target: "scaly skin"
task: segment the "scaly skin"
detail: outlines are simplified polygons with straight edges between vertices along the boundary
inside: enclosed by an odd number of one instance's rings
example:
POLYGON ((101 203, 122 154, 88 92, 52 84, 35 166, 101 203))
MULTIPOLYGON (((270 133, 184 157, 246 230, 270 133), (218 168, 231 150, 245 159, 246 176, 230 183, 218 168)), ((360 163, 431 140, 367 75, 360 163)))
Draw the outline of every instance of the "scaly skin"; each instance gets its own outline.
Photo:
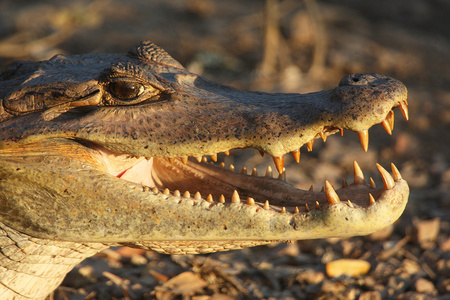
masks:
POLYGON ((187 71, 163 50, 147 41, 127 54, 101 54, 58 56, 43 62, 17 62, 1 75, 0 92, 0 296, 42 298, 54 289, 70 269, 82 259, 112 245, 125 245, 150 249, 165 253, 200 253, 241 248, 277 241, 361 235, 369 234, 394 222, 403 212, 409 193, 407 184, 393 166, 393 178, 379 165, 385 187, 376 189, 366 184, 355 162, 355 183, 336 190, 326 182, 326 192, 302 191, 281 180, 235 173, 197 160, 236 148, 254 148, 272 156, 279 172, 283 172, 283 156, 291 151, 297 159, 301 145, 344 129, 358 132, 363 146, 367 147, 367 129, 380 122, 389 133, 393 126, 392 108, 399 106, 407 119, 406 88, 400 81, 378 74, 355 74, 344 77, 336 88, 309 94, 273 94, 243 91, 213 83, 187 71), (54 249, 66 254, 51 259, 54 249), (66 255, 75 259, 61 262, 66 255))

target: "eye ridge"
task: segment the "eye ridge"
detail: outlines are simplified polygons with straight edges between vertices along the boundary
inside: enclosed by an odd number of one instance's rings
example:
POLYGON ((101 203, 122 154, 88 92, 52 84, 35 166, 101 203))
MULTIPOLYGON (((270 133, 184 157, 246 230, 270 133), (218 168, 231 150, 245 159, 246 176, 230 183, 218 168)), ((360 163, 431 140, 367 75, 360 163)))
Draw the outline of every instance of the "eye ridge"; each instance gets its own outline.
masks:
POLYGON ((141 95, 144 91, 144 87, 143 84, 137 82, 123 81, 114 81, 109 84, 109 89, 111 94, 115 97, 121 100, 132 100, 136 98, 141 95))

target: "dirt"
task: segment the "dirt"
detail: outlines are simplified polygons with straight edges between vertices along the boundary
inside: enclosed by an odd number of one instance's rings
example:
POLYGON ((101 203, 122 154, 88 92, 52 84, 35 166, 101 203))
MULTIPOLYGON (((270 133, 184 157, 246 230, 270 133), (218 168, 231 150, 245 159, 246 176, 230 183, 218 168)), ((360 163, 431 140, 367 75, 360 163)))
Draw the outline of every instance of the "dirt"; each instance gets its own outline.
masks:
MULTIPOLYGON (((57 299, 375 299, 450 299, 450 133, 450 2, 445 0, 349 1, 279 1, 277 9, 270 7, 270 17, 278 14, 279 18, 264 18, 265 1, 210 0, 142 1, 97 0, 93 1, 29 1, 18 0, 0 2, 0 65, 16 60, 45 60, 58 53, 125 52, 143 40, 149 39, 164 48, 190 70, 218 82, 245 89, 287 92, 306 92, 333 87, 345 74, 375 72, 387 74, 404 82, 409 90, 410 121, 406 122, 398 111, 392 137, 379 126, 371 129, 369 152, 363 153, 355 133, 329 137, 326 143, 317 140, 311 153, 303 148, 300 166, 286 156, 287 180, 300 188, 322 187, 325 177, 338 186, 343 176, 351 183, 352 161, 357 159, 368 179, 371 175, 379 185, 382 181, 376 171, 375 161, 385 166, 394 161, 411 188, 410 200, 404 214, 393 226, 366 237, 302 241, 206 255, 169 256, 131 248, 112 248, 84 261, 69 274, 62 285, 50 298, 57 299), (346 273, 340 259, 351 259, 354 272, 346 273)), ((243 166, 256 166, 261 175, 269 162, 267 157, 261 158, 256 151, 235 151, 228 158, 220 157, 227 164, 233 163, 239 171, 243 166)))

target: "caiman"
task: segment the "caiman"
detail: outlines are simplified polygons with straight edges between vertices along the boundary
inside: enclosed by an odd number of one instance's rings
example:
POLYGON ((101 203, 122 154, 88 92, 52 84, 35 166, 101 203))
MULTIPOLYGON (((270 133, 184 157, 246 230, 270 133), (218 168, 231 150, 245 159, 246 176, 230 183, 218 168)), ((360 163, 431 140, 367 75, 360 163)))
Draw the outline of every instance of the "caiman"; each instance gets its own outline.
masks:
POLYGON ((144 42, 126 54, 58 55, 44 62, 16 62, 5 69, 0 80, 0 299, 43 299, 60 284, 66 273, 82 260, 110 246, 126 245, 167 253, 202 253, 242 248, 278 241, 366 235, 393 223, 401 215, 407 202, 409 187, 393 164, 391 174, 377 164, 384 185, 378 189, 366 179, 358 165, 354 162, 354 183, 336 189, 326 180, 324 191, 301 190, 273 176, 269 166, 266 176, 233 171, 233 166, 213 165, 218 153, 228 154, 230 150, 252 148, 271 156, 279 173, 284 172, 284 155, 290 153, 299 161, 301 145, 311 148, 314 140, 344 130, 356 131, 365 150, 368 145, 368 128, 379 123, 390 133, 393 127, 393 108, 398 107, 407 119, 407 88, 397 80, 380 74, 355 74, 344 77, 335 88, 307 94, 286 94, 243 91, 209 81, 188 71, 163 50, 150 42, 144 42))

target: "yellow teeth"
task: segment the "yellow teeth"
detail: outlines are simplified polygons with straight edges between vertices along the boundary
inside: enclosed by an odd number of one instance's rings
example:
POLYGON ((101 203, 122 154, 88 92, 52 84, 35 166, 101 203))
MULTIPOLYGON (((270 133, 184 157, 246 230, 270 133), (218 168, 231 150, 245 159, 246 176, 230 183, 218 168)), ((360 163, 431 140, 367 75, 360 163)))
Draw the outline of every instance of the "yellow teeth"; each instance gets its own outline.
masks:
POLYGON ((402 114, 405 119, 405 120, 409 120, 409 117, 407 105, 407 101, 405 100, 400 103, 399 108, 400 109, 402 114))
POLYGON ((211 194, 208 194, 207 199, 206 197, 206 201, 210 203, 214 203, 214 202, 213 198, 211 194))
POLYGON ((355 160, 353 165, 354 167, 354 183, 356 184, 360 184, 365 183, 364 176, 364 175, 361 169, 356 161, 355 160))
POLYGON ((240 203, 240 198, 238 193, 235 189, 232 195, 231 202, 234 203, 240 203))
POLYGON ((283 172, 284 166, 284 156, 281 156, 277 157, 273 157, 273 160, 277 170, 279 173, 280 174, 284 173, 283 172))
POLYGON ((376 188, 376 185, 372 177, 370 177, 370 187, 374 189, 376 188))
POLYGON ((348 185, 348 184, 345 178, 342 178, 342 187, 347 187, 348 185))
POLYGON ((389 135, 392 135, 391 127, 388 120, 386 119, 384 120, 383 120, 381 124, 382 126, 389 135))
POLYGON ((291 153, 294 158, 294 159, 298 164, 300 161, 300 151, 299 149, 297 150, 291 152, 291 153))
POLYGON ((340 202, 340 200, 337 194, 332 186, 327 179, 326 181, 325 179, 325 190, 327 201, 328 203, 332 204, 340 202))
POLYGON ((255 201, 254 198, 248 197, 246 203, 248 205, 255 205, 255 201))
POLYGON ((394 180, 397 181, 401 179, 402 179, 401 175, 399 171, 396 166, 392 163, 391 162, 391 167, 394 180))
POLYGON ((266 170, 265 177, 269 177, 272 178, 273 176, 273 174, 271 166, 268 166, 266 170))
POLYGON ((371 196, 373 195, 369 193, 369 204, 371 205, 375 204, 375 200, 373 196, 371 196))
POLYGON ((368 148, 369 141, 369 137, 368 130, 363 130, 358 132, 357 132, 359 139, 364 151, 367 152, 368 148))
POLYGON ((390 130, 393 131, 394 127, 394 112, 391 110, 388 114, 386 118, 387 121, 390 127, 390 130))
POLYGON ((306 143, 308 151, 309 152, 311 152, 313 149, 314 139, 306 143))
POLYGON ((391 189, 393 188, 395 184, 394 180, 390 174, 380 165, 377 163, 376 165, 381 176, 384 184, 384 189, 391 189))

